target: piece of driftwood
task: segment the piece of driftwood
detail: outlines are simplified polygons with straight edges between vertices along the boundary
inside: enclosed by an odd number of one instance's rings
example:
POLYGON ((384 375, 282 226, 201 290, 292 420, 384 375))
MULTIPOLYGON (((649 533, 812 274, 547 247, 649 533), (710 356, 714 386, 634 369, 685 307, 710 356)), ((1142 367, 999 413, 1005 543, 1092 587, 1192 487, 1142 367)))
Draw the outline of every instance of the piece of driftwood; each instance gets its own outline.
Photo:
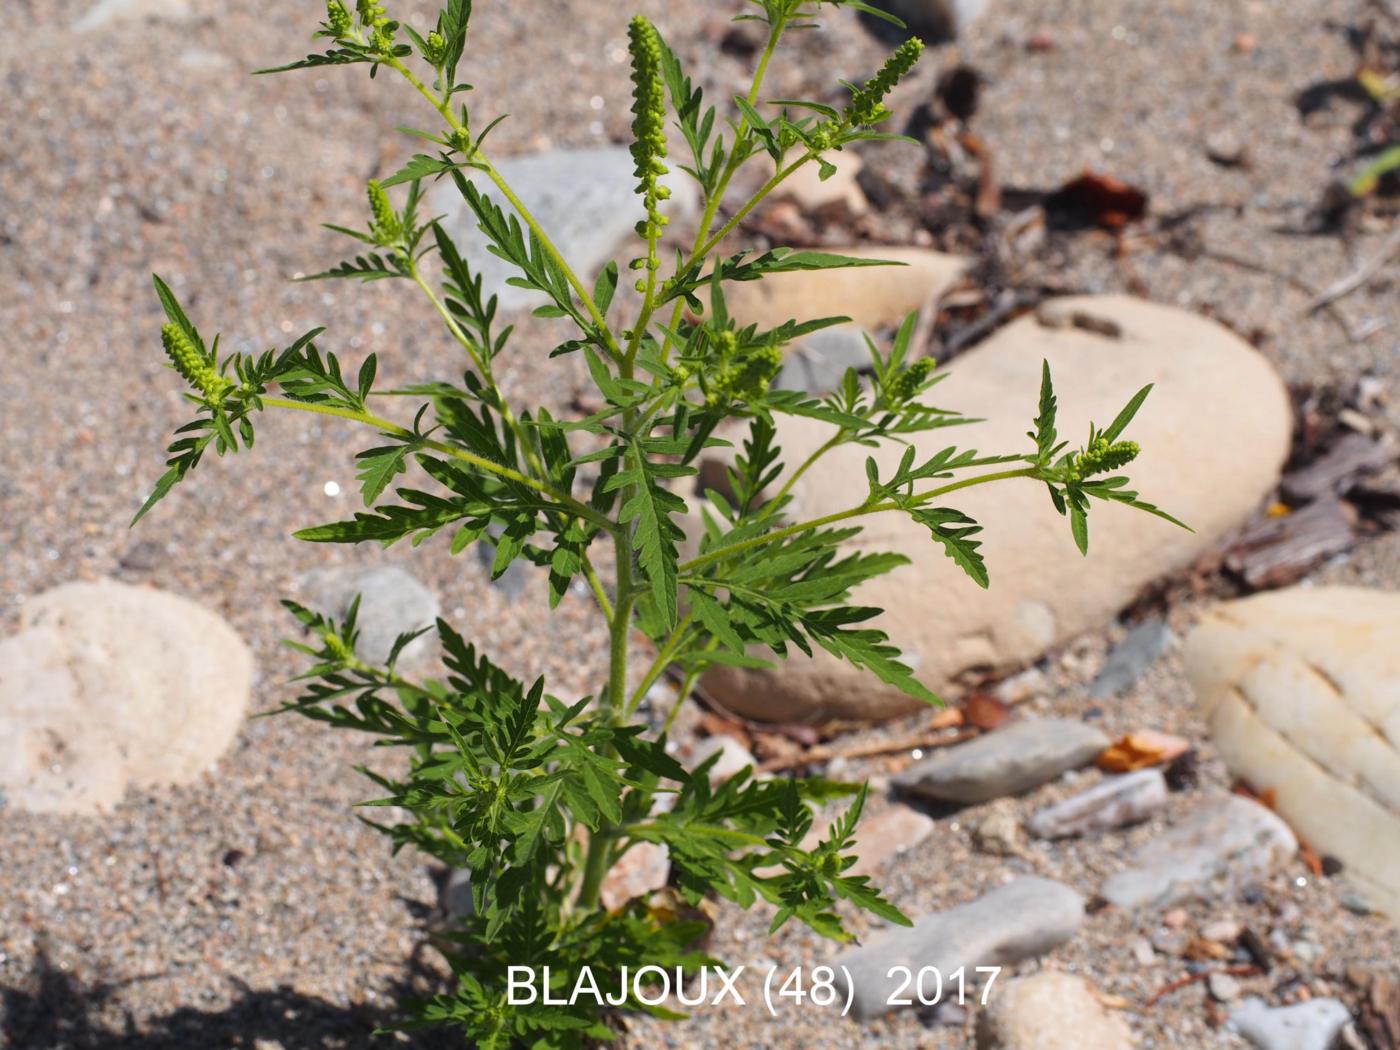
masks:
POLYGON ((962 711, 956 708, 948 708, 940 712, 917 734, 896 739, 840 745, 820 745, 792 755, 786 755, 761 764, 759 768, 761 772, 778 772, 809 764, 827 762, 835 758, 866 758, 921 749, 929 750, 949 746, 981 734, 977 729, 966 729, 949 736, 941 736, 944 731, 962 724, 962 711))
POLYGON ((1353 525, 1354 512, 1335 497, 1325 497, 1289 515, 1264 521, 1248 531, 1226 554, 1225 567, 1255 590, 1284 586, 1297 581, 1326 558, 1349 550, 1357 540, 1353 525))
POLYGON ((1386 466, 1395 459, 1395 451, 1386 443, 1360 433, 1351 432, 1344 435, 1324 454, 1307 466, 1286 475, 1282 480, 1281 493, 1285 501, 1291 504, 1306 503, 1324 496, 1342 494, 1347 484, 1358 476, 1386 466))
POLYGON ((1400 251, 1400 225, 1397 225, 1386 238, 1379 251, 1367 259, 1352 272, 1330 285, 1314 298, 1307 308, 1307 312, 1311 313, 1352 293, 1365 285, 1400 251))

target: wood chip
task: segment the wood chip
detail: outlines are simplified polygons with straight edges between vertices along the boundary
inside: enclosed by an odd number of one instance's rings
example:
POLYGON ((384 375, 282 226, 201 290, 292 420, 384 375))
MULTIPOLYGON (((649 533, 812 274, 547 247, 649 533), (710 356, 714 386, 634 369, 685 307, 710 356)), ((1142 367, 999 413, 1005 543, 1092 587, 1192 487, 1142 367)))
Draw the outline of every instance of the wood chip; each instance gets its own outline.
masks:
POLYGON ((1335 498, 1325 498, 1284 517, 1270 519, 1253 527, 1226 553, 1225 567, 1255 590, 1286 586, 1300 579, 1326 558, 1349 550, 1356 542, 1352 511, 1335 498))
POLYGON ((1383 467, 1395 461, 1395 453, 1387 444, 1360 433, 1351 432, 1346 434, 1326 453, 1304 468, 1290 473, 1283 478, 1281 492, 1286 501, 1295 505, 1309 502, 1326 496, 1342 494, 1349 482, 1360 475, 1383 467))

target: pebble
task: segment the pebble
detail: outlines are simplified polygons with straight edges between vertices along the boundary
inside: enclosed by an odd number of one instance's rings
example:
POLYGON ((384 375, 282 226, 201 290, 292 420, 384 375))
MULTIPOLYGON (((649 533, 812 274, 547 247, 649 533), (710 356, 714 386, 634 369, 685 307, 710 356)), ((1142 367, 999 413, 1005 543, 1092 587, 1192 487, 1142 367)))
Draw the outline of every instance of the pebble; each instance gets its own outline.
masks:
POLYGON ((1235 920, 1216 920, 1202 927, 1201 936, 1208 940, 1224 944, 1229 944, 1237 941, 1244 929, 1243 923, 1235 920))
POLYGON ((79 32, 89 32, 111 28, 119 23, 143 20, 160 20, 174 22, 186 22, 195 17, 188 0, 100 0, 75 22, 73 28, 79 32))
POLYGON ((1028 719, 940 752, 906 769, 894 778, 895 788, 914 795, 967 805, 1030 791, 1069 770, 1088 764, 1109 742, 1101 731, 1074 720, 1055 718, 1028 719))
POLYGON ((1228 1002, 1238 998, 1241 990, 1240 983, 1231 975, 1221 972, 1216 972, 1211 974, 1207 980, 1208 989, 1212 997, 1220 1002, 1228 1002))
POLYGON ((607 873, 600 888, 600 901, 610 912, 620 909, 629 901, 660 889, 667 884, 670 872, 669 848, 663 844, 642 841, 634 843, 607 873))
POLYGON ((1108 777, 1090 789, 1039 811, 1028 821, 1028 828, 1036 837, 1052 839, 1120 828, 1144 820, 1164 807, 1169 796, 1164 776, 1159 769, 1151 768, 1119 776, 1108 777))
POLYGON ((1105 699, 1118 696, 1132 688, 1155 662, 1169 650, 1174 641, 1174 634, 1164 621, 1155 617, 1135 626, 1111 651, 1103 668, 1089 686, 1089 696, 1094 699, 1105 699))
POLYGON ((1259 1050, 1330 1050, 1339 1034, 1351 1019, 1348 1008, 1336 998, 1318 998, 1288 1006, 1270 1008, 1259 997, 1249 997, 1231 1012, 1229 1024, 1259 1050))
POLYGON ((1012 881, 971 902, 917 920, 913 927, 895 929, 870 943, 841 955, 834 964, 843 1001, 848 992, 841 966, 846 968, 854 985, 851 1013, 864 1021, 884 1014, 896 1008, 887 1001, 898 990, 899 976, 890 976, 891 967, 906 966, 916 973, 923 967, 934 967, 945 977, 961 967, 1002 966, 1043 955, 1073 936, 1084 920, 1084 899, 1067 885, 1030 875, 1012 881))
POLYGON ((1267 872, 1297 851, 1297 841, 1285 823, 1263 806, 1234 794, 1202 807, 1179 825, 1149 841, 1132 856, 1128 867, 1107 879, 1100 893, 1113 904, 1125 908, 1170 904, 1175 901, 1218 894, 1246 878, 1267 872))
MULTIPOLYGON (((373 666, 386 663, 399 636, 434 624, 441 611, 437 596, 406 571, 393 565, 370 568, 359 567, 314 571, 304 578, 308 607, 339 622, 347 615, 354 600, 358 596, 356 656, 373 666)), ((411 663, 428 654, 437 642, 430 632, 415 639, 400 654, 399 664, 411 663)))
POLYGON ((1144 938, 1138 938, 1131 944, 1131 951, 1136 962, 1142 966, 1154 965, 1157 961, 1157 955, 1152 942, 1144 938))
POLYGON ((1051 971, 1011 980, 990 995, 988 1007, 978 1016, 978 1050, 1129 1050, 1135 1044, 1132 1033, 1123 1017, 1104 1008, 1084 977, 1051 971))
POLYGON ((858 860, 846 872, 847 876, 872 875, 883 869, 901 854, 915 847, 932 835, 937 826, 932 817, 910 806, 895 803, 871 817, 862 821, 858 827, 856 849, 858 860))
POLYGON ((1005 804, 1010 800, 1000 800, 991 806, 988 813, 971 826, 971 833, 974 843, 981 852, 998 856, 1021 856, 1024 852, 1024 838, 1014 807, 1005 804))

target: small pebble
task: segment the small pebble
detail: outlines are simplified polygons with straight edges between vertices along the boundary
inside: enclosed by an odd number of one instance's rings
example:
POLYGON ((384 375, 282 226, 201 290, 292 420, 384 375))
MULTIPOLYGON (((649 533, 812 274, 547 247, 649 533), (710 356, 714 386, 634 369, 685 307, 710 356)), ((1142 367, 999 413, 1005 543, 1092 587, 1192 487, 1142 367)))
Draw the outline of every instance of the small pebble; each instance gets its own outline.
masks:
POLYGON ((1241 989, 1239 982, 1231 975, 1221 972, 1211 974, 1207 981, 1209 992, 1214 999, 1222 1003, 1232 1001, 1239 996, 1241 989))

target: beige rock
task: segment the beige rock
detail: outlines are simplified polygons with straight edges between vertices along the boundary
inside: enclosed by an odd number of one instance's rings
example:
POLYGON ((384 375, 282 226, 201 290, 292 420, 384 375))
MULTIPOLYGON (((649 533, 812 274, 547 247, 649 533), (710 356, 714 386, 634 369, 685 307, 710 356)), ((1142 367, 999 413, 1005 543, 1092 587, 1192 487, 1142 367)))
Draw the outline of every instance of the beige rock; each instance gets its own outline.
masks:
POLYGON ((859 155, 848 151, 838 151, 828 154, 827 159, 836 168, 835 172, 823 182, 818 165, 811 163, 805 165, 788 178, 774 194, 776 199, 790 199, 806 210, 815 211, 829 207, 843 205, 852 215, 859 216, 869 211, 869 204, 857 180, 864 166, 859 155))
POLYGON ((927 839, 935 830, 936 822, 928 815, 907 805, 896 803, 858 824, 855 848, 859 860, 845 873, 849 875, 874 875, 883 869, 900 855, 927 839))
MULTIPOLYGON (((873 624, 887 632, 931 690, 954 695, 960 676, 973 670, 1010 670, 1035 660, 1048 648, 1105 623, 1151 580, 1191 563, 1252 512, 1274 483, 1289 446, 1292 419, 1284 386, 1266 360, 1222 326, 1193 314, 1119 295, 1068 300, 1064 305, 1113 322, 1123 333, 1114 339, 1073 326, 1054 328, 1023 317, 953 364, 949 378, 934 389, 934 403, 987 422, 918 437, 914 443, 924 457, 953 442, 988 454, 1021 452, 1035 411, 1042 358, 1050 362, 1060 403, 1060 434, 1081 442, 1091 418, 1105 425, 1140 386, 1152 381, 1156 389, 1126 434, 1145 448, 1129 472, 1139 492, 1192 525, 1193 533, 1122 506, 1098 504, 1090 520, 1090 555, 1083 559, 1041 485, 1020 480, 966 490, 947 502, 980 521, 992 587, 982 591, 931 542, 927 530, 894 512, 869 516, 850 549, 898 551, 914 563, 856 589, 854 601, 886 610, 873 624)), ((711 694, 744 715, 778 721, 893 717, 919 706, 877 680, 820 651, 812 660, 798 654, 774 670, 715 669, 704 681, 711 694)), ((847 509, 857 502, 868 448, 847 445, 831 454, 796 485, 793 514, 798 521, 847 509)), ((827 439, 831 429, 817 420, 783 419, 778 438, 788 464, 798 463, 827 439)), ((874 453, 886 474, 898 463, 903 447, 889 444, 874 453)), ((859 302, 861 293, 846 291, 837 300, 859 302)))
POLYGON ((128 784, 143 787, 188 783, 208 768, 229 747, 241 724, 251 688, 253 664, 249 649, 221 617, 190 600, 152 589, 106 581, 65 585, 34 598, 22 608, 21 633, 0 644, 0 788, 11 805, 39 812, 87 812, 116 805, 128 784))
POLYGON ((1336 856, 1369 903, 1396 918, 1400 912, 1400 594, 1339 587, 1279 591, 1225 604, 1210 612, 1188 639, 1183 653, 1188 673, 1218 750, 1232 771, 1259 791, 1273 791, 1277 811, 1317 852, 1336 856))
POLYGON ((610 911, 618 910, 631 900, 659 890, 667 884, 670 871, 669 850, 663 843, 639 842, 630 848, 608 873, 600 888, 600 899, 604 907, 610 911))
POLYGON ((105 30, 125 22, 154 21, 158 20, 179 23, 191 21, 195 17, 189 0, 99 0, 72 27, 79 32, 105 30))
POLYGON ((988 998, 988 1007, 979 1017, 977 1044, 980 1050, 1128 1050, 1136 1044, 1133 1035, 1122 1016, 1110 1012, 1099 1002, 1087 981, 1075 975, 1049 971, 1008 981, 999 988, 994 984, 988 998))
POLYGON ((830 316, 847 316, 856 325, 870 330, 899 325, 909 313, 922 309, 930 298, 957 280, 968 266, 968 259, 924 249, 887 247, 875 249, 862 247, 825 249, 837 254, 904 264, 775 274, 758 281, 732 283, 725 288, 729 314, 742 324, 756 323, 767 329, 795 319, 803 321, 830 316))

